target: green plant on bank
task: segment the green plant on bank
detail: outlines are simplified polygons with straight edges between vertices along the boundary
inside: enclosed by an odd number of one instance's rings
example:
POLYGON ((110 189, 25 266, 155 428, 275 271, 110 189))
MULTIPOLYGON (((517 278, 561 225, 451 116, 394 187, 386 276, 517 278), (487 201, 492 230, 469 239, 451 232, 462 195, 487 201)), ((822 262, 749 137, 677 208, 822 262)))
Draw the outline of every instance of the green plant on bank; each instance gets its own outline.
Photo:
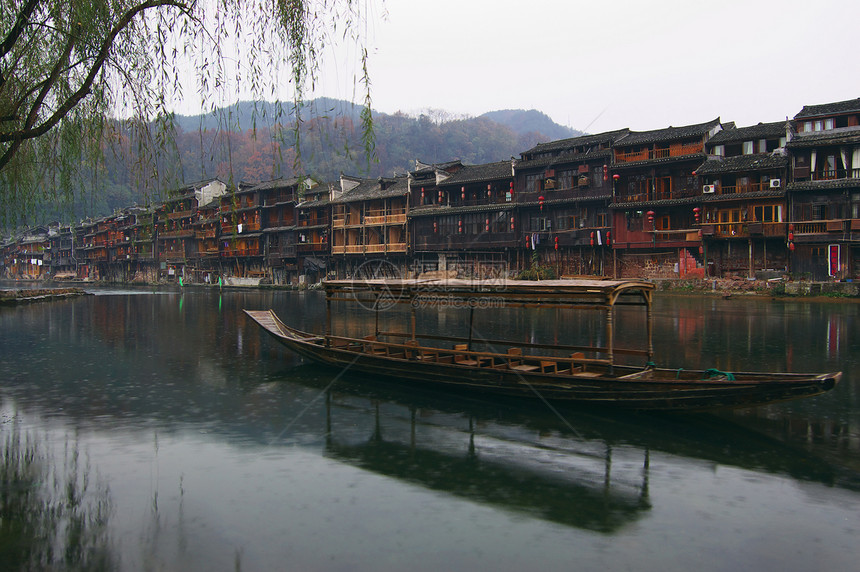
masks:
MULTIPOLYGON (((242 96, 255 101, 276 100, 275 111, 262 118, 255 108, 252 118, 255 129, 258 120, 272 126, 293 125, 282 130, 282 147, 294 152, 294 170, 301 173, 300 132, 302 102, 306 88, 317 83, 324 53, 331 44, 357 44, 355 81, 362 91, 361 140, 369 162, 374 152, 365 30, 373 6, 357 0, 292 0, 284 2, 245 2, 238 0, 9 0, 0 4, 0 227, 12 228, 28 223, 47 202, 60 211, 68 210, 76 197, 105 193, 105 164, 110 157, 128 159, 128 184, 148 194, 182 186, 182 169, 175 144, 176 130, 172 108, 185 101, 184 94, 196 94, 196 104, 213 113, 224 100, 242 96)), ((218 133, 231 131, 233 119, 219 116, 218 133)), ((204 148, 201 140, 200 159, 223 152, 212 148, 204 148)), ((229 143, 223 153, 228 173, 233 173, 229 143)))
POLYGON ((557 273, 555 268, 550 265, 540 265, 540 259, 537 252, 533 250, 532 254, 530 268, 522 271, 516 276, 516 279, 521 280, 552 280, 557 278, 557 273))

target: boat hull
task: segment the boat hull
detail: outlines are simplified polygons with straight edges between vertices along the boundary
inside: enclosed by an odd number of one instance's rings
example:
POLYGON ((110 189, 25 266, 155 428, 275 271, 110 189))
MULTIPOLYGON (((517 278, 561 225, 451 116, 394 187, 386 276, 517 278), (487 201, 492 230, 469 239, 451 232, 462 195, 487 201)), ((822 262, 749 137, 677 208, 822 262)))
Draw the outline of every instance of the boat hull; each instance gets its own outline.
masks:
POLYGON ((841 373, 811 374, 733 373, 732 378, 706 379, 708 373, 703 371, 615 366, 612 373, 584 375, 553 373, 422 360, 418 353, 400 344, 371 344, 405 349, 396 355, 380 354, 366 351, 365 347, 336 347, 331 338, 306 333, 287 327, 270 311, 245 311, 277 341, 307 359, 348 371, 383 377, 407 385, 434 386, 554 401, 570 401, 646 410, 688 410, 749 407, 818 395, 832 389, 840 379, 841 373))

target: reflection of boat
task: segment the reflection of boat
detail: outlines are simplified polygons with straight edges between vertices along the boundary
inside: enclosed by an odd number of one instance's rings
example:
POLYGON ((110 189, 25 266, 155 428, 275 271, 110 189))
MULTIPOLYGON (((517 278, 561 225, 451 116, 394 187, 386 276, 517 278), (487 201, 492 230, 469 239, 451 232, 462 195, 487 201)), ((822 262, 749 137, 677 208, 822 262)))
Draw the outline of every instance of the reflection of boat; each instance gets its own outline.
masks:
POLYGON ((326 282, 327 320, 325 333, 318 335, 299 331, 284 324, 272 311, 245 311, 276 339, 299 354, 320 362, 408 382, 434 383, 460 388, 554 400, 569 400, 642 409, 696 409, 726 407, 745 407, 816 395, 832 389, 841 377, 841 372, 825 374, 730 372, 658 368, 652 363, 652 283, 638 281, 584 280, 531 282, 506 280, 483 282, 450 279, 444 280, 371 280, 326 282), (606 314, 606 346, 595 347, 474 339, 471 321, 475 308, 538 307, 597 309, 606 314), (470 319, 469 338, 417 334, 415 309, 425 307, 468 307, 470 319), (615 348, 613 340, 614 309, 618 306, 639 305, 647 310, 647 350, 615 348), (331 327, 332 301, 356 302, 377 312, 375 332, 364 337, 333 336, 331 327), (379 332, 378 311, 394 303, 411 304, 412 311, 410 332, 379 332), (644 365, 633 366, 616 362, 619 355, 643 358, 644 365))
POLYGON ((648 487, 649 451, 623 446, 615 448, 600 440, 573 439, 553 433, 542 434, 523 426, 474 418, 470 415, 423 408, 419 409, 390 402, 381 403, 352 395, 326 393, 326 453, 332 458, 433 490, 574 527, 606 533, 611 533, 636 520, 651 508, 648 487))

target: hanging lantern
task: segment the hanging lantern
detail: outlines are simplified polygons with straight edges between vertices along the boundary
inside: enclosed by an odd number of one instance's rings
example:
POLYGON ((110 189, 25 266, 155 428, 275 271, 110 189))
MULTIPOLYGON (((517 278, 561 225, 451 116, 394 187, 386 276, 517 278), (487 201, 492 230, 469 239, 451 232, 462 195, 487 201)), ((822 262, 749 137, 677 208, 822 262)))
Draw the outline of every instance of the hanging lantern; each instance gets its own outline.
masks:
POLYGON ((590 234, 590 245, 593 246, 594 246, 595 240, 594 242, 595 237, 595 233, 593 230, 590 234))
POLYGON ((443 201, 443 194, 441 190, 438 193, 438 202, 440 205, 443 201))
POLYGON ((609 165, 605 164, 603 166, 603 179, 604 181, 608 181, 608 166, 609 165))
POLYGON ((433 229, 434 233, 438 233, 438 222, 435 220, 434 219, 433 225, 433 229))
POLYGON ((488 217, 485 221, 485 231, 488 232, 490 231, 490 220, 488 217))
POLYGON ((487 187, 487 195, 489 199, 491 196, 491 191, 492 189, 491 184, 488 184, 487 187))
POLYGON ((511 217, 510 222, 510 226, 512 232, 515 228, 515 221, 514 217, 511 217))
POLYGON ((461 188, 461 200, 465 200, 465 188, 463 185, 461 188))
POLYGON ((703 252, 703 246, 700 245, 698 248, 699 254, 703 254, 704 250, 703 252))
POLYGON ((792 242, 790 242, 789 245, 789 250, 793 252, 795 249, 795 244, 792 242))
POLYGON ((510 182, 509 191, 512 199, 513 199, 514 193, 514 182, 512 181, 510 182))
POLYGON ((421 187, 421 200, 422 204, 423 204, 425 197, 425 188, 423 187, 421 187))
POLYGON ((525 237, 525 245, 527 249, 528 249, 530 245, 529 242, 529 237, 527 234, 525 237))
POLYGON ((646 215, 649 223, 653 223, 654 222, 655 212, 650 210, 648 211, 647 211, 646 215))
POLYGON ((539 206, 541 211, 543 210, 544 200, 545 200, 544 196, 539 196, 538 198, 539 202, 539 206))
POLYGON ((615 182, 616 182, 620 179, 620 175, 616 173, 612 177, 615 182))
POLYGON ((606 235, 606 241, 607 245, 611 245, 611 231, 607 230, 606 235))
POLYGON ((788 239, 790 242, 794 241, 794 235, 793 231, 789 231, 788 235, 788 239))
POLYGON ((694 207, 693 210, 695 221, 697 223, 699 223, 700 219, 700 213, 701 209, 698 207, 694 207))
POLYGON ((554 239, 554 247, 556 251, 559 249, 559 240, 557 235, 554 239))
POLYGON ((459 233, 463 233, 463 222, 461 218, 458 222, 459 232, 459 233))
POLYGON ((789 232, 792 232, 793 234, 794 228, 794 224, 792 223, 790 223, 788 227, 789 228, 789 232))

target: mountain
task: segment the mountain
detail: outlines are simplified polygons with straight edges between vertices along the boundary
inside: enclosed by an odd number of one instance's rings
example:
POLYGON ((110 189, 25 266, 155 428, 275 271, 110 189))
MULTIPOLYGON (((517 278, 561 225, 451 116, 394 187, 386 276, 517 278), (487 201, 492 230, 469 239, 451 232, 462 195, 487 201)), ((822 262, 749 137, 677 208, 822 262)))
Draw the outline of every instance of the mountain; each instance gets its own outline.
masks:
POLYGON ((585 133, 557 124, 548 115, 536 110, 509 109, 487 112, 480 116, 510 128, 515 132, 521 135, 529 133, 538 133, 548 138, 544 142, 551 141, 584 135, 585 133))
POLYGON ((580 133, 555 123, 547 115, 535 110, 507 110, 490 112, 477 117, 463 117, 441 120, 445 112, 412 116, 401 113, 373 112, 374 156, 368 162, 363 141, 360 114, 363 108, 348 101, 322 98, 306 102, 302 107, 297 142, 295 126, 295 110, 291 104, 242 102, 198 116, 175 116, 176 133, 172 140, 151 157, 139 158, 131 133, 120 126, 122 146, 106 150, 104 162, 97 175, 82 173, 73 204, 57 209, 47 205, 31 223, 106 215, 126 206, 156 202, 167 192, 190 182, 216 177, 231 183, 243 181, 251 183, 292 176, 299 171, 322 181, 336 181, 341 173, 368 177, 387 176, 404 173, 414 168, 416 160, 426 163, 441 163, 457 159, 467 164, 490 163, 514 157, 540 143, 575 136, 580 133))

